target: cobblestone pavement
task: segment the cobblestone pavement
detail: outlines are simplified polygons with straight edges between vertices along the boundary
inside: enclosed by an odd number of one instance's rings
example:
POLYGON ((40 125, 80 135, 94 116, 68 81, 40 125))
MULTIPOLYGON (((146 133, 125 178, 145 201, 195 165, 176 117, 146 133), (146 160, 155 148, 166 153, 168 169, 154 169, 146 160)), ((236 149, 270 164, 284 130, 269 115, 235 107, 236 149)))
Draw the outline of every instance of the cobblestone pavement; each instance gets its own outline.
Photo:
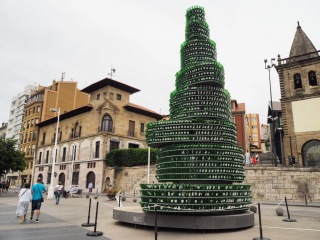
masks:
MULTIPOLYGON (((45 200, 41 209, 40 223, 28 220, 23 224, 18 224, 18 219, 15 214, 18 198, 11 189, 7 194, 0 195, 0 240, 43 240, 59 239, 76 240, 89 239, 116 240, 131 239, 148 240, 155 239, 154 228, 121 223, 112 219, 113 207, 117 206, 116 201, 109 200, 104 196, 99 196, 98 199, 92 199, 90 223, 94 223, 96 211, 97 201, 99 202, 96 232, 103 232, 103 236, 95 237, 85 235, 94 232, 94 227, 81 227, 81 223, 86 223, 88 218, 89 199, 85 197, 79 198, 70 198, 66 199, 62 198, 59 205, 56 205, 54 200, 45 200)), ((287 222, 282 220, 288 218, 286 208, 284 205, 279 206, 286 212, 283 216, 277 216, 275 211, 278 206, 274 203, 261 203, 262 234, 264 238, 268 238, 274 240, 320 240, 320 204, 314 204, 306 206, 300 205, 293 206, 289 203, 289 209, 290 219, 295 219, 297 222, 287 222)), ((246 229, 226 231, 201 231, 174 229, 166 229, 160 228, 157 237, 158 240, 192 240, 196 239, 199 240, 246 240, 260 237, 259 220, 258 213, 255 213, 255 226, 246 229)), ((139 203, 134 203, 131 198, 127 198, 123 203, 124 206, 135 206, 139 203)))

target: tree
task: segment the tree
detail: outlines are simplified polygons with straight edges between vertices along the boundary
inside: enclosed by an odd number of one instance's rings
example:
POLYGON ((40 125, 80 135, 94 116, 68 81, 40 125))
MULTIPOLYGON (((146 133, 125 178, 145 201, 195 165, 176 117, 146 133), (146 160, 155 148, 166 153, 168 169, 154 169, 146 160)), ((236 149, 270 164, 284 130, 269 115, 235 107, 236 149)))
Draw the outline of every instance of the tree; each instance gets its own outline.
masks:
POLYGON ((8 173, 10 170, 14 172, 19 171, 23 171, 26 167, 26 162, 24 153, 20 151, 15 149, 16 141, 16 140, 11 139, 7 139, 5 140, 1 139, 0 142, 0 175, 3 175, 4 173, 8 173))
MULTIPOLYGON (((127 149, 117 149, 110 152, 106 154, 106 156, 105 161, 107 166, 113 166, 123 167, 123 166, 127 167, 140 165, 144 165, 148 163, 148 149, 146 148, 131 148, 127 149)), ((150 160, 151 164, 155 164, 156 163, 156 159, 157 149, 153 148, 151 148, 150 155, 150 160)))

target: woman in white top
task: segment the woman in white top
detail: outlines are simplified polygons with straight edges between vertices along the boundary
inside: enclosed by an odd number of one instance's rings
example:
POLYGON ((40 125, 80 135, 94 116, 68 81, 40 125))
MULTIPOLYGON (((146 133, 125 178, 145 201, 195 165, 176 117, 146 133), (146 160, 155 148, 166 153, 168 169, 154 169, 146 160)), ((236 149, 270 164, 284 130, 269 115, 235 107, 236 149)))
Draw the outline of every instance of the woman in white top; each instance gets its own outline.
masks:
POLYGON ((60 180, 57 186, 56 185, 54 192, 56 200, 56 205, 58 205, 60 200, 61 194, 62 196, 63 184, 62 186, 61 182, 60 180))
POLYGON ((19 200, 18 204, 19 208, 19 222, 20 224, 26 221, 26 216, 28 209, 29 203, 32 199, 32 194, 30 188, 30 184, 26 183, 25 183, 24 187, 20 190, 19 196, 19 200))

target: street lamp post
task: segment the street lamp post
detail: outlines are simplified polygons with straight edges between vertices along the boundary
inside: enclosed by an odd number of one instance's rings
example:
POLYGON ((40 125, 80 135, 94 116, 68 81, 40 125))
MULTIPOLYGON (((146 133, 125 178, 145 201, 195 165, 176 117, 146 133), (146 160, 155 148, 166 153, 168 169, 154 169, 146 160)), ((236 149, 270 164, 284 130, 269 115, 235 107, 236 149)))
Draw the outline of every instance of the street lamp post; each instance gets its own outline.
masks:
POLYGON ((280 128, 277 128, 278 131, 279 129, 280 138, 280 142, 281 156, 281 160, 282 166, 285 166, 284 162, 285 162, 283 154, 284 150, 283 152, 283 146, 282 131, 284 129, 280 128))
POLYGON ((58 138, 59 124, 60 112, 60 108, 51 108, 50 111, 52 112, 56 112, 57 114, 57 121, 56 130, 55 139, 54 152, 54 156, 52 164, 51 177, 47 199, 53 199, 54 197, 54 188, 53 184, 54 178, 55 166, 57 155, 57 142, 58 138))
POLYGON ((274 148, 274 122, 275 118, 273 118, 273 109, 272 92, 271 80, 270 73, 270 69, 276 65, 272 62, 275 61, 275 58, 271 58, 270 63, 270 65, 267 65, 267 59, 264 60, 265 65, 265 69, 267 69, 269 74, 269 84, 270 98, 271 104, 270 102, 271 112, 271 116, 268 116, 268 120, 269 118, 271 122, 270 127, 272 128, 270 129, 271 135, 271 152, 273 153, 274 157, 272 161, 272 165, 275 165, 277 168, 277 159, 275 159, 274 148))

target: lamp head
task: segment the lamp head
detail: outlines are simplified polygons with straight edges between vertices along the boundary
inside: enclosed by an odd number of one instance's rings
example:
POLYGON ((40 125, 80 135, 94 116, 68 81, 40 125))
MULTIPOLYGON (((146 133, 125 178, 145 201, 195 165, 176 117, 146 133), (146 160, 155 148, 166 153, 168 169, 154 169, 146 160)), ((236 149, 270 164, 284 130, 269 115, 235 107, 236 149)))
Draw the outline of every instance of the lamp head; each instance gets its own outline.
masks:
POLYGON ((269 120, 273 121, 275 120, 278 119, 278 117, 274 117, 274 119, 271 115, 267 117, 269 118, 267 119, 271 119, 269 120))
POLYGON ((55 108, 50 108, 50 111, 53 112, 59 112, 59 109, 55 108))

